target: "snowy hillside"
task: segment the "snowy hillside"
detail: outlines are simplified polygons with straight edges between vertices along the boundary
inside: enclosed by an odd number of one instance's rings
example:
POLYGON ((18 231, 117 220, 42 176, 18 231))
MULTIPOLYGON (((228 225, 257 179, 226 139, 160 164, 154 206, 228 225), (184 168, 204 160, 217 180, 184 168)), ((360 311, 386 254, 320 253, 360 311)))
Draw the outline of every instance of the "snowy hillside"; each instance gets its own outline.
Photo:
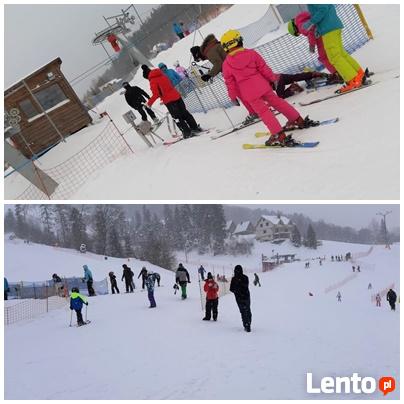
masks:
MULTIPOLYGON (((375 72, 373 79, 378 84, 357 92, 307 107, 298 107, 298 102, 318 98, 333 92, 336 88, 322 89, 313 94, 302 93, 291 99, 303 116, 309 115, 317 121, 339 116, 340 123, 295 133, 295 138, 301 141, 321 141, 317 149, 271 150, 242 150, 242 143, 257 143, 254 132, 266 130, 261 122, 220 140, 212 141, 209 134, 167 147, 162 145, 148 151, 143 142, 123 120, 122 115, 130 109, 121 94, 116 93, 110 96, 97 108, 99 112, 106 110, 125 134, 125 139, 135 148, 135 154, 128 157, 122 157, 90 177, 85 185, 73 195, 72 199, 290 199, 393 199, 399 198, 399 39, 399 5, 363 5, 364 12, 375 38, 355 53, 355 59, 375 72)), ((201 29, 202 36, 212 32, 219 35, 229 28, 243 26, 258 19, 267 9, 267 5, 235 5, 201 29)), ((40 159, 40 167, 44 169, 54 166, 87 145, 107 123, 105 119, 91 128, 87 128, 68 139, 66 144, 60 144, 40 159)), ((164 62, 171 65, 176 59, 188 66, 193 36, 178 42, 170 49, 158 55, 153 64, 164 62)), ((221 129, 230 126, 222 110, 214 110, 204 114, 196 114, 197 121, 205 128, 221 129)), ((5 198, 13 199, 27 187, 28 182, 16 173, 5 179, 5 198)), ((241 122, 247 114, 245 107, 234 107, 227 111, 234 122, 241 122)), ((148 84, 139 71, 132 83, 148 89, 148 84)), ((164 138, 171 137, 164 124, 157 133, 164 138)), ((156 108, 165 113, 165 108, 156 104, 156 108)), ((283 26, 275 36, 285 31, 283 26)), ((270 39, 271 33, 264 38, 270 39)))
MULTIPOLYGON (((53 311, 36 319, 5 327, 5 399, 250 399, 365 398, 357 395, 343 395, 311 396, 306 393, 306 372, 312 372, 316 382, 324 376, 351 376, 353 372, 377 378, 388 375, 396 378, 397 390, 385 398, 399 398, 399 312, 391 312, 384 298, 380 309, 371 302, 371 295, 394 283, 399 294, 399 245, 393 245, 391 249, 331 242, 325 242, 318 250, 295 249, 288 244, 277 246, 267 243, 257 244, 251 257, 208 257, 190 256, 188 265, 191 275, 188 300, 182 301, 172 290, 173 274, 160 269, 164 286, 155 290, 157 308, 149 311, 146 293, 112 295, 91 297, 87 316, 93 323, 83 328, 69 328, 70 311, 66 308, 53 311), (301 260, 311 259, 311 269, 304 269, 303 261, 284 265, 270 272, 260 274, 262 288, 250 285, 253 318, 251 335, 244 332, 237 307, 231 294, 220 298, 218 322, 203 322, 196 272, 199 262, 211 269, 240 263, 251 271, 258 270, 261 253, 271 255, 272 249, 277 253, 296 252, 301 260), (349 252, 358 258, 353 262, 331 262, 329 256, 349 252), (352 277, 352 264, 361 265, 361 272, 352 277), (348 277, 353 279, 337 289, 331 288, 348 277), (321 266, 316 258, 325 255, 326 259, 321 266), (336 297, 338 290, 342 295, 342 302, 338 303, 336 297), (367 290, 370 281, 374 289, 367 290)), ((79 273, 84 262, 92 268, 95 278, 104 277, 108 270, 117 268, 123 260, 104 259, 93 254, 79 255, 69 250, 5 241, 5 273, 9 280, 29 280, 47 277, 55 270, 61 275, 79 273)), ((378 390, 370 398, 384 398, 378 390)), ((130 266, 134 269, 143 264, 133 261, 130 266)))

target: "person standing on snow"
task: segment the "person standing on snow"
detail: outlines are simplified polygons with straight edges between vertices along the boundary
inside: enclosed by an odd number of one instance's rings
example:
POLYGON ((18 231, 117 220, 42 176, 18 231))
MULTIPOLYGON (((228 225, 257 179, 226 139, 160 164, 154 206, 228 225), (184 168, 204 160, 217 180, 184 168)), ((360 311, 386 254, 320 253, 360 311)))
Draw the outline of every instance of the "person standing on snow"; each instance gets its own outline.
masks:
POLYGON ((376 295, 375 301, 376 299, 376 307, 381 307, 381 297, 379 293, 376 295))
POLYGON ((160 283, 161 279, 160 275, 158 273, 154 272, 153 274, 154 274, 155 279, 157 282, 158 287, 160 287, 160 283))
POLYGON ((249 284, 249 280, 247 276, 243 274, 242 265, 236 265, 234 269, 234 275, 231 281, 230 286, 230 290, 235 296, 236 302, 240 311, 244 328, 246 332, 251 332, 251 326, 252 316, 250 306, 251 304, 250 299, 249 284))
POLYGON ((255 286, 259 285, 257 286, 261 287, 260 280, 257 274, 255 272, 254 274, 254 279, 253 283, 255 286))
POLYGON ((274 83, 279 79, 279 75, 274 74, 272 70, 268 67, 261 55, 255 51, 243 48, 243 39, 238 31, 234 30, 229 30, 221 38, 221 42, 224 49, 228 55, 223 64, 223 75, 228 92, 229 98, 235 102, 239 94, 250 103, 254 111, 259 115, 271 134, 265 145, 270 146, 276 144, 285 146, 294 144, 290 137, 285 134, 285 130, 274 115, 270 107, 271 107, 283 114, 288 120, 286 128, 303 128, 310 124, 308 120, 303 119, 298 111, 286 101, 275 94, 269 82, 274 83))
POLYGON ((181 297, 183 300, 187 298, 187 284, 190 283, 190 277, 188 272, 186 268, 180 263, 176 272, 176 283, 180 285, 182 294, 181 293, 181 297))
POLYGON ((214 321, 217 321, 218 313, 218 297, 219 285, 215 281, 211 272, 208 272, 205 282, 204 286, 204 290, 206 294, 205 317, 202 319, 206 321, 210 321, 212 315, 214 321))
POLYGON ((156 306, 156 304, 154 296, 154 292, 155 280, 156 280, 153 272, 152 271, 148 271, 146 277, 145 284, 147 289, 148 295, 148 297, 150 304, 149 308, 155 308, 156 306))
POLYGON ((368 290, 371 290, 372 289, 372 285, 370 282, 368 285, 368 290))
POLYGON ((396 306, 395 308, 397 297, 397 296, 393 289, 389 289, 388 294, 387 292, 386 298, 390 305, 392 311, 395 311, 396 306))
POLYGON ((70 296, 70 310, 74 310, 76 311, 77 321, 78 326, 81 326, 85 324, 84 320, 83 319, 81 311, 84 304, 88 306, 88 303, 85 297, 79 293, 79 289, 77 287, 73 287, 72 292, 70 296))
MULTIPOLYGON (((194 60, 196 62, 208 60, 212 64, 212 68, 207 73, 202 75, 201 78, 204 82, 207 82, 218 75, 222 71, 222 67, 227 55, 221 44, 213 34, 209 34, 203 41, 201 46, 193 46, 190 50, 194 60)), ((251 123, 258 119, 258 116, 255 112, 250 103, 245 100, 239 92, 237 98, 240 99, 247 110, 249 114, 241 124, 246 125, 251 123)))
POLYGON ((174 33, 178 36, 179 39, 183 39, 184 38, 184 34, 180 25, 176 22, 174 22, 173 25, 173 29, 174 33))
POLYGON ((147 276, 147 269, 144 267, 142 267, 141 271, 140 271, 138 276, 137 278, 138 280, 141 276, 142 278, 142 288, 144 291, 145 287, 145 283, 147 276))
POLYGON ((143 65, 141 67, 143 71, 143 77, 149 80, 152 93, 152 96, 147 103, 150 108, 159 97, 165 105, 181 131, 184 139, 194 136, 202 131, 202 130, 195 120, 191 113, 187 110, 184 102, 180 94, 160 69, 156 69, 150 70, 149 66, 143 65))
POLYGON ((109 276, 111 285, 111 290, 112 294, 115 294, 115 290, 119 295, 120 292, 118 288, 117 283, 116 277, 113 271, 109 272, 109 276))
POLYGON ((133 293, 134 290, 133 285, 133 277, 134 275, 132 270, 125 264, 122 265, 123 269, 123 273, 121 279, 121 281, 125 280, 126 293, 133 293))
POLYGON ((159 62, 158 67, 169 79, 173 86, 177 86, 182 80, 181 76, 173 69, 169 69, 166 64, 162 63, 160 63, 159 62))
POLYGON ((366 79, 366 74, 360 65, 344 48, 342 40, 342 33, 343 25, 337 14, 335 5, 331 4, 308 4, 308 10, 311 18, 302 25, 303 29, 307 31, 315 30, 315 35, 321 38, 329 62, 334 66, 340 77, 344 80, 345 84, 338 92, 343 93, 362 86, 366 79))
POLYGON ((125 90, 125 98, 128 105, 135 109, 141 116, 142 121, 148 121, 146 113, 148 114, 155 124, 158 123, 158 119, 153 111, 145 105, 145 104, 150 97, 144 90, 137 86, 132 86, 127 82, 123 82, 122 86, 125 90))
POLYGON ((83 265, 84 275, 84 280, 85 280, 87 284, 88 294, 90 296, 94 296, 96 295, 94 290, 93 287, 93 278, 92 273, 88 267, 87 265, 83 265))
POLYGON ((200 276, 201 280, 203 280, 204 282, 205 278, 205 275, 206 271, 202 265, 201 265, 198 270, 198 272, 200 276))
POLYGON ((337 297, 339 303, 340 302, 343 300, 341 300, 342 296, 340 292, 341 291, 339 291, 336 297, 337 297))
POLYGON ((189 77, 187 71, 185 67, 181 66, 179 61, 177 60, 174 64, 175 70, 177 74, 181 77, 181 79, 187 78, 189 77))

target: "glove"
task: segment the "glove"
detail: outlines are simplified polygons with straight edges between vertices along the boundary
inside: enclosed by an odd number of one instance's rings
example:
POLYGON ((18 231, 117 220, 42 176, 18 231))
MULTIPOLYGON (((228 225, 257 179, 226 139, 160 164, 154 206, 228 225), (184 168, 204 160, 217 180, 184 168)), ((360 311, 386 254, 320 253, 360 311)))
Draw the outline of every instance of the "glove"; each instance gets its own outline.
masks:
POLYGON ((88 302, 86 302, 85 305, 88 306, 88 302))
POLYGON ((208 74, 203 74, 201 77, 201 78, 204 82, 208 82, 211 78, 212 77, 208 74))
POLYGON ((303 29, 309 31, 312 27, 313 25, 309 19, 308 21, 307 21, 302 25, 303 29))
POLYGON ((315 53, 315 45, 309 45, 309 49, 310 53, 315 53))

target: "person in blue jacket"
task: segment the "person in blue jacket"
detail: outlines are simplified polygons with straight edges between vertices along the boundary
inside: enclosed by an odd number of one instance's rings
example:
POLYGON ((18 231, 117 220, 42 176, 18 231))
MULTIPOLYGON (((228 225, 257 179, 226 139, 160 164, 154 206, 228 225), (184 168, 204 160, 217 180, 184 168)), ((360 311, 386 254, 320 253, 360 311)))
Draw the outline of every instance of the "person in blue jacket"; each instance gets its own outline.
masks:
POLYGON ((174 33, 178 36, 179 39, 183 39, 184 38, 184 34, 182 28, 179 23, 174 22, 173 25, 173 29, 174 33))
POLYGON ((10 289, 9 288, 8 280, 4 277, 4 300, 8 300, 8 293, 10 289))
POLYGON ((93 285, 93 280, 92 273, 88 267, 87 265, 83 265, 84 273, 84 280, 86 281, 87 285, 88 292, 89 296, 95 296, 95 292, 92 285, 93 285))
POLYGON ((164 75, 168 77, 172 84, 174 86, 178 85, 182 80, 181 76, 174 70, 172 69, 168 69, 166 65, 163 63, 159 63, 158 67, 164 74, 164 75))
POLYGON ((70 310, 75 310, 76 312, 77 318, 77 322, 78 326, 81 326, 85 324, 84 320, 83 319, 81 311, 83 306, 83 304, 88 305, 88 303, 85 297, 79 293, 79 289, 77 287, 73 287, 72 292, 70 296, 70 310))

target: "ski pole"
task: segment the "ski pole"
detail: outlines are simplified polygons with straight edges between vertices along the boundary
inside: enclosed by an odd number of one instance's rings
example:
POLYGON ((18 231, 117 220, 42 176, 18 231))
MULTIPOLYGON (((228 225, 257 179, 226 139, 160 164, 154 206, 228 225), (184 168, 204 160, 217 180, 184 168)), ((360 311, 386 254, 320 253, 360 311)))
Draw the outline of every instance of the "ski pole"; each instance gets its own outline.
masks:
POLYGON ((88 304, 86 304, 85 319, 86 324, 87 322, 87 314, 88 304))
POLYGON ((69 327, 72 327, 72 311, 73 313, 72 309, 70 312, 71 314, 70 318, 70 322, 69 327))

